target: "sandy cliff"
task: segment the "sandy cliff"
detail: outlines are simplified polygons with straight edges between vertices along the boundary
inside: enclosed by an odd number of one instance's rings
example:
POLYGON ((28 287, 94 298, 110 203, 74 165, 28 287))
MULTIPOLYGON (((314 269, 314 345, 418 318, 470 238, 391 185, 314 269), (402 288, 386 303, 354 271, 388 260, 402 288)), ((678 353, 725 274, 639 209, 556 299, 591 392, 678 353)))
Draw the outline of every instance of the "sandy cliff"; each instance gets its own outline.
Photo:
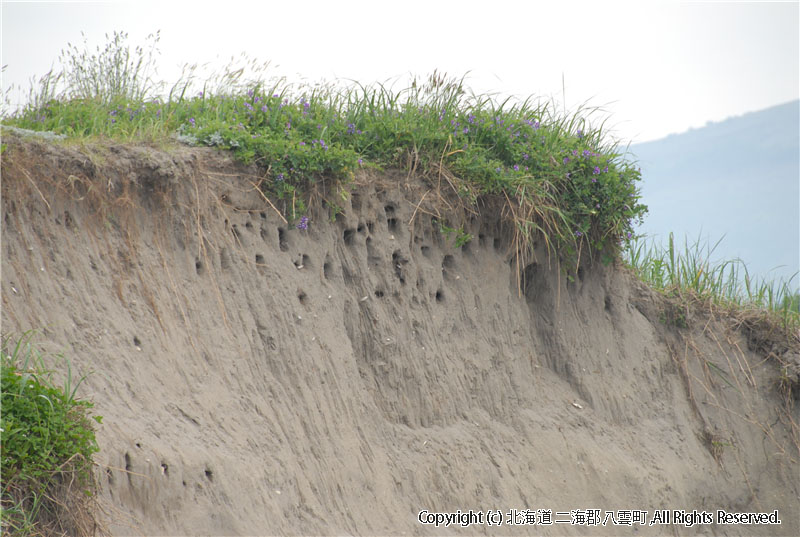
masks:
POLYGON ((10 137, 2 165, 2 329, 5 334, 39 327, 45 348, 63 352, 81 372, 92 372, 82 389, 105 419, 98 429, 98 468, 109 525, 115 535, 376 534, 610 534, 799 535, 800 408, 781 386, 781 369, 767 352, 785 353, 787 349, 760 345, 727 319, 675 308, 618 267, 586 262, 570 282, 541 244, 519 282, 511 234, 490 199, 462 219, 473 240, 458 249, 437 223, 436 185, 402 172, 362 172, 335 221, 314 202, 307 231, 285 222, 282 201, 267 202, 256 188, 259 173, 214 150, 111 145, 70 148, 10 137), (551 509, 553 514, 579 509, 648 511, 648 523, 656 509, 780 513, 781 526, 696 525, 575 526, 571 525, 436 527, 419 523, 419 511, 449 512, 474 510, 551 509))

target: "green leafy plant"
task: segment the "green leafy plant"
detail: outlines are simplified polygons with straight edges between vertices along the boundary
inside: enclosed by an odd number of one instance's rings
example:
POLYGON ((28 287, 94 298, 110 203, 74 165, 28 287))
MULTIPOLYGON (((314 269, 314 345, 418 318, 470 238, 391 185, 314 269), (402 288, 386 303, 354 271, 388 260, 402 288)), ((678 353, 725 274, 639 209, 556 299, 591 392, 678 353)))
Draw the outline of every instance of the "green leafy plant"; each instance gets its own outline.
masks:
POLYGON ((101 416, 88 416, 93 403, 77 399, 76 392, 85 377, 74 379, 69 363, 63 385, 58 387, 53 380, 53 372, 45 367, 42 355, 31 343, 33 332, 26 332, 13 345, 11 337, 4 337, 0 348, 2 399, 0 462, 2 466, 2 528, 21 536, 53 531, 80 534, 89 523, 94 524, 90 507, 95 485, 92 470, 92 455, 98 451, 92 422, 101 422, 101 416))
POLYGON ((454 234, 455 238, 454 244, 456 248, 459 248, 470 242, 473 238, 473 236, 465 231, 464 231, 463 227, 458 229, 450 227, 443 223, 439 223, 440 231, 448 237, 448 241, 454 234))

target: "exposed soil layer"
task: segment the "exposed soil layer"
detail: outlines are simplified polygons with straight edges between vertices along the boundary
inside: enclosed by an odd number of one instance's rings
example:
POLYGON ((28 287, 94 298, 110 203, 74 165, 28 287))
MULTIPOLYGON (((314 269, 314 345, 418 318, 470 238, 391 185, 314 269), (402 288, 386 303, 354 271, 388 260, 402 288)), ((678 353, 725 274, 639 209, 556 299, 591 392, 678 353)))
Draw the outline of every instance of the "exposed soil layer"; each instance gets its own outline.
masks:
POLYGON ((115 535, 485 534, 600 535, 800 535, 799 408, 775 353, 787 363, 797 350, 755 343, 727 318, 677 308, 617 266, 585 262, 571 282, 540 244, 536 261, 518 268, 509 229, 489 199, 461 220, 473 240, 459 248, 434 217, 443 205, 436 183, 395 171, 361 173, 336 219, 314 202, 307 231, 298 229, 280 216, 289 200, 268 202, 258 190, 259 172, 211 149, 107 145, 74 148, 9 137, 2 165, 2 331, 6 334, 37 328, 46 349, 65 353, 75 370, 90 374, 80 391, 104 418, 98 429, 98 469, 109 527, 115 535), (654 510, 780 512, 781 526, 696 525, 575 526, 571 525, 436 527, 419 523, 419 511, 449 512, 470 510, 551 509, 554 520, 570 520, 567 510, 598 509, 618 515, 618 510, 654 510))

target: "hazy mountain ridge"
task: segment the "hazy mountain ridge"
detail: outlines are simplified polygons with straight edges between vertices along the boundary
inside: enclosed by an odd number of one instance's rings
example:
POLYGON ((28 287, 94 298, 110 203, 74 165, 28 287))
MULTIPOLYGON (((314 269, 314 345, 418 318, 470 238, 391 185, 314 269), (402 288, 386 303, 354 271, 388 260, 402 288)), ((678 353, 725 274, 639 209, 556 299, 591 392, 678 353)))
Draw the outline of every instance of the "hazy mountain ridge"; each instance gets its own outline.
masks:
POLYGON ((750 273, 771 278, 790 278, 800 267, 800 100, 732 118, 655 141, 632 145, 630 151, 640 163, 643 178, 642 193, 650 212, 640 230, 649 236, 666 237, 671 230, 681 241, 685 235, 692 241, 700 237, 713 243, 724 237, 714 255, 718 258, 740 258, 747 263, 750 273))

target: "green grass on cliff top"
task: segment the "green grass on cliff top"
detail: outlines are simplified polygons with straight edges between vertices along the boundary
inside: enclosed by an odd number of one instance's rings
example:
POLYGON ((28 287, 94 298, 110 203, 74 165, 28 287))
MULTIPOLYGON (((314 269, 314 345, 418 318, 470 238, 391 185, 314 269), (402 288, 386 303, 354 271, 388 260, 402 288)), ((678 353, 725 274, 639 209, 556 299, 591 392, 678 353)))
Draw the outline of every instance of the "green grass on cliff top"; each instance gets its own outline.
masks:
MULTIPOLYGON (((130 49, 125 33, 113 33, 104 49, 91 53, 72 44, 61 52, 61 70, 49 72, 33 84, 25 106, 3 116, 2 124, 83 139, 98 138, 125 142, 174 140, 233 152, 240 161, 257 164, 263 172, 262 188, 267 195, 289 200, 287 217, 306 226, 304 194, 314 190, 336 187, 343 193, 359 168, 401 167, 435 178, 439 185, 447 183, 469 206, 485 195, 494 195, 505 202, 503 215, 514 223, 516 249, 523 263, 530 258, 535 237, 543 237, 550 251, 566 261, 566 270, 575 270, 582 256, 601 252, 622 258, 646 283, 667 293, 679 292, 740 308, 778 312, 782 325, 794 334, 800 323, 800 301, 787 282, 773 283, 740 278, 741 261, 710 264, 698 247, 676 254, 673 247, 649 247, 633 236, 633 224, 640 222, 648 209, 639 201, 640 170, 616 150, 620 145, 588 120, 594 110, 586 107, 573 114, 558 111, 553 104, 532 97, 522 100, 473 93, 462 79, 433 74, 400 90, 381 84, 366 85, 350 82, 320 84, 290 83, 281 78, 267 78, 268 64, 233 60, 223 72, 201 76, 196 66, 186 66, 180 79, 170 86, 153 80, 159 34, 150 35, 147 45, 130 49)), ((336 214, 335 196, 326 198, 336 214)), ((468 239, 462 228, 459 237, 468 239)))
MULTIPOLYGON (((462 80, 434 74, 398 91, 380 84, 366 86, 356 83, 304 85, 262 77, 266 69, 250 64, 257 76, 245 80, 245 69, 234 65, 198 85, 194 67, 189 67, 167 93, 151 79, 158 35, 152 36, 149 47, 128 48, 125 34, 113 34, 105 49, 92 54, 71 44, 61 54, 62 71, 47 73, 32 89, 26 106, 6 116, 2 123, 22 128, 53 132, 71 137, 104 137, 119 141, 160 140, 174 138, 192 145, 216 147, 233 152, 240 161, 257 164, 264 170, 266 194, 296 200, 324 180, 346 185, 360 167, 410 167, 423 174, 445 177, 462 198, 473 204, 480 195, 493 194, 507 201, 523 244, 531 244, 533 235, 540 231, 553 251, 574 262, 589 251, 616 251, 621 240, 633 234, 632 224, 646 214, 635 183, 641 179, 637 168, 613 150, 601 129, 596 129, 580 114, 559 114, 553 106, 531 99, 521 101, 471 93, 462 80)), ((298 202, 291 204, 289 219, 301 218, 306 206, 298 202)))

